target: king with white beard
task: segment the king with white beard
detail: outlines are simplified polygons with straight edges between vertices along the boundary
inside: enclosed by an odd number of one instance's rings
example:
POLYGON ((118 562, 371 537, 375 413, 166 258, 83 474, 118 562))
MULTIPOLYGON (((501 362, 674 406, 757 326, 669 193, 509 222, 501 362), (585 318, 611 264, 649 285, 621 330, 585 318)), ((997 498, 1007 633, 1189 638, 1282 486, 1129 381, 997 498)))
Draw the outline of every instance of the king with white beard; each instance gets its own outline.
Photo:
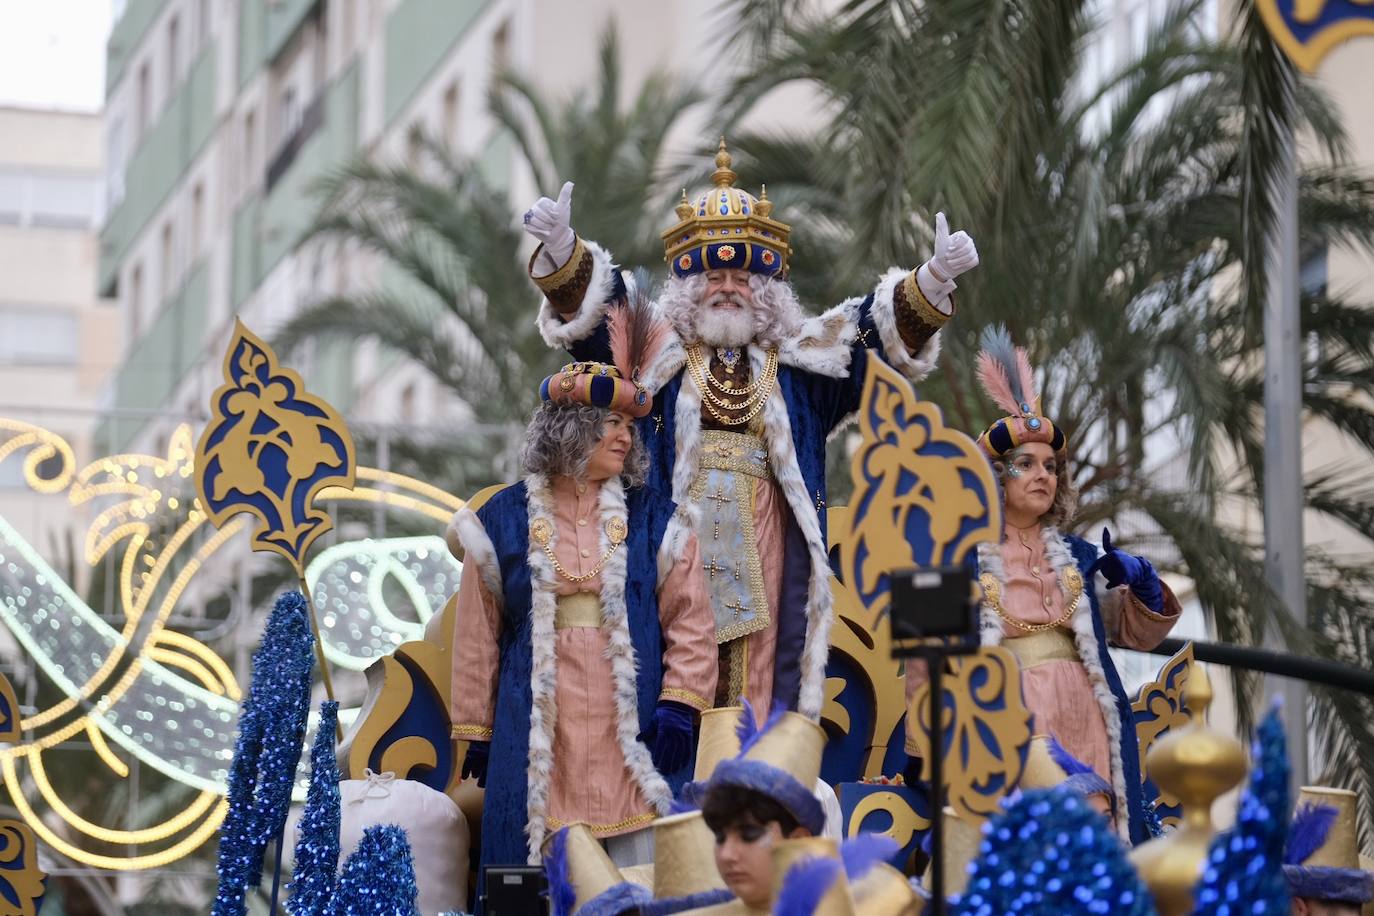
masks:
MULTIPOLYGON (((825 444, 829 435, 858 408, 868 358, 882 359, 914 382, 926 377, 937 359, 940 329, 953 313, 954 278, 979 261, 972 241, 963 231, 949 234, 943 213, 936 216, 935 255, 915 270, 896 268, 884 273, 872 293, 842 303, 815 317, 806 317, 787 278, 790 227, 773 218, 766 190, 757 198, 735 186, 736 176, 722 138, 710 189, 690 203, 684 193, 675 224, 662 234, 671 275, 655 303, 669 336, 653 364, 639 368, 639 384, 654 397, 653 410, 639 424, 653 463, 642 498, 674 501, 676 511, 655 570, 637 571, 645 588, 670 567, 690 530, 698 534, 719 649, 720 675, 715 696, 684 695, 675 699, 698 710, 748 698, 761 717, 776 699, 812 718, 820 714, 832 616, 825 520, 825 444)), ((580 360, 610 362, 606 307, 624 294, 625 282, 610 253, 572 232, 570 181, 555 200, 542 197, 524 216, 525 227, 541 244, 531 261, 531 276, 546 295, 537 320, 545 340, 580 360)))

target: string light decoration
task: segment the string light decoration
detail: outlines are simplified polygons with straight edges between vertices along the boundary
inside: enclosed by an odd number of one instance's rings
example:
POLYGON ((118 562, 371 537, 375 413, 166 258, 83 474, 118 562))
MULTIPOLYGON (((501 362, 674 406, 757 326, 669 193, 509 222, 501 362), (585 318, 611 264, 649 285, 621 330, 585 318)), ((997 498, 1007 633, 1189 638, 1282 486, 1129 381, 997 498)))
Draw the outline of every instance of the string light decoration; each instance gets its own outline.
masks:
POLYGON ((1252 770, 1248 787, 1242 797, 1235 826, 1213 839, 1196 894, 1195 916, 1234 916, 1287 913, 1291 904, 1287 880, 1281 867, 1289 823, 1289 766, 1283 727, 1277 706, 1265 718, 1258 729, 1252 753, 1252 770))
POLYGON ((338 719, 338 702, 323 701, 311 754, 311 777, 295 850, 295 868, 285 909, 294 916, 315 916, 325 912, 333 894, 340 852, 341 778, 337 763, 334 738, 338 719))
POLYGON ((320 553, 307 568, 306 577, 316 604, 326 657, 336 666, 363 672, 380 657, 391 654, 403 643, 424 638, 424 626, 456 590, 463 567, 448 550, 442 538, 431 536, 358 541, 335 545, 320 553), (399 595, 409 600, 405 609, 394 609, 388 595, 399 595))
POLYGON ((288 812, 294 775, 300 758, 308 718, 314 647, 304 597, 298 592, 287 592, 276 600, 260 645, 253 657, 251 686, 239 714, 239 733, 229 773, 229 810, 220 834, 218 870, 219 881, 212 916, 244 916, 246 889, 259 886, 267 842, 279 837, 288 812))
POLYGON ((328 911, 329 916, 420 916, 416 901, 418 894, 410 845, 403 828, 393 825, 377 825, 366 828, 358 847, 346 860, 328 911))

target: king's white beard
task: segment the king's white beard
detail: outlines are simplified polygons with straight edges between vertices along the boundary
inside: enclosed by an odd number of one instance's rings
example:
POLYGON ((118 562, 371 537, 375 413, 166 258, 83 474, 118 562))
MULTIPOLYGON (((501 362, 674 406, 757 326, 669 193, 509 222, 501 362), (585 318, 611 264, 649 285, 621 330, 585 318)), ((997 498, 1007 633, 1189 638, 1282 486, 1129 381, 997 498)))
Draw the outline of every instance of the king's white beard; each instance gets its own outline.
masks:
POLYGON ((719 309, 703 304, 699 307, 695 320, 696 337, 704 344, 714 347, 741 347, 751 343, 755 334, 752 306, 743 302, 740 309, 719 309))

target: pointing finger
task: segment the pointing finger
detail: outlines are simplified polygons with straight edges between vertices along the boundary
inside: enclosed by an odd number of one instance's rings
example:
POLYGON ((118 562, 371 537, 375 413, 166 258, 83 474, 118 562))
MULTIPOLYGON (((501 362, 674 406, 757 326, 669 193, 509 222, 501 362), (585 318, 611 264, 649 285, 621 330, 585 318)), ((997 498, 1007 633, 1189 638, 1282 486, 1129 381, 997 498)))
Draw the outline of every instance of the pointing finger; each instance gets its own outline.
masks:
POLYGON ((949 236, 948 223, 944 213, 941 211, 936 213, 935 222, 935 237, 938 244, 941 239, 947 239, 949 236))
POLYGON ((561 188, 558 198, 557 203, 560 208, 566 208, 570 205, 570 201, 574 185, 573 181, 566 181, 561 188))

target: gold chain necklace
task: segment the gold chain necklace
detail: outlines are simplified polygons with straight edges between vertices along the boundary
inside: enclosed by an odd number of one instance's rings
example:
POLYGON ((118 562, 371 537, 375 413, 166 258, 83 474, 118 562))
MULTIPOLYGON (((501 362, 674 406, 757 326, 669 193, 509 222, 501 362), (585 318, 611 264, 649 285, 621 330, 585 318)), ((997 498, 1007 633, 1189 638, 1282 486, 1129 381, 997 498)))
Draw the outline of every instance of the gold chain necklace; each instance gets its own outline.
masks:
POLYGON ((712 377, 705 365, 698 346, 687 347, 687 358, 690 371, 704 398, 703 405, 710 416, 718 422, 728 426, 739 426, 749 422, 761 412, 773 390, 777 375, 777 354, 775 350, 768 351, 764 368, 759 378, 743 387, 736 389, 721 384, 712 377), (723 393, 748 395, 741 403, 736 404, 718 397, 713 388, 723 393), (721 414, 716 407, 726 410, 748 409, 742 417, 734 418, 721 414))
POLYGON ((627 527, 624 520, 614 516, 607 520, 604 527, 611 544, 610 548, 588 573, 577 575, 568 572, 557 559, 552 548, 553 525, 545 518, 537 518, 530 524, 530 537, 541 546, 556 572, 569 582, 581 583, 598 576, 626 537, 627 527))
POLYGON ((1071 618, 1081 600, 1083 587, 1082 576, 1076 568, 1066 567, 1062 572, 1062 577, 1072 596, 1064 612, 1056 620, 1041 624, 1030 624, 1010 615, 1001 604, 1001 583, 990 573, 982 573, 979 581, 984 593, 985 600, 1001 619, 1015 628, 1028 633, 1038 633, 1064 626, 1071 618))

